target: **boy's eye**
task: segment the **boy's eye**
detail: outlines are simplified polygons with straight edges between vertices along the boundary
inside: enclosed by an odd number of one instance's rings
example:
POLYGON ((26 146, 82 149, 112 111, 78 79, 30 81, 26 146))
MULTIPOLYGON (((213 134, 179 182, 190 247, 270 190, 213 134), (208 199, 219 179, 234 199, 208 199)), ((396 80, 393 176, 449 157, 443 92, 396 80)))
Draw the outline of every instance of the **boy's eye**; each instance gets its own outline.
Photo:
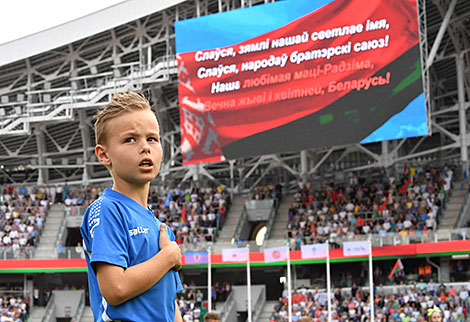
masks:
POLYGON ((136 140, 132 137, 130 137, 125 140, 126 144, 128 142, 133 142, 136 140))
POLYGON ((147 139, 149 140, 147 141, 155 142, 159 142, 159 139, 155 137, 151 137, 147 139))

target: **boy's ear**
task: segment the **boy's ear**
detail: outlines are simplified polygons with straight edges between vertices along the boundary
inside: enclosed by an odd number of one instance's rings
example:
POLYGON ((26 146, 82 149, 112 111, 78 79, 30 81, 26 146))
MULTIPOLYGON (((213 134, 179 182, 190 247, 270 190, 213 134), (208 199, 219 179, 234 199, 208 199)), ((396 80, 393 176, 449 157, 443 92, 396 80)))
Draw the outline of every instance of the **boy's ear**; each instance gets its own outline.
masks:
POLYGON ((111 162, 106 151, 106 150, 105 146, 98 144, 95 147, 95 154, 97 158, 100 163, 107 167, 111 165, 111 162))

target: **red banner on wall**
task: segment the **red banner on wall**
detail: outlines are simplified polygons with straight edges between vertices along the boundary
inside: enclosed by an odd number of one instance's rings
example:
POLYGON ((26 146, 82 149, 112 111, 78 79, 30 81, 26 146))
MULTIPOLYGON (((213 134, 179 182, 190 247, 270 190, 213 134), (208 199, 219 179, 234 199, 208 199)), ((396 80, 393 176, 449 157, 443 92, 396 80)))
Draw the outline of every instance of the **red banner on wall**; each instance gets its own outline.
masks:
MULTIPOLYGON (((377 247, 373 247, 372 252, 374 260, 386 258, 396 258, 406 256, 410 257, 415 256, 421 257, 426 256, 449 256, 455 254, 470 253, 470 240, 458 240, 454 241, 449 241, 403 245, 377 247)), ((10 260, 0 260, 0 273, 49 272, 87 272, 87 267, 85 259, 22 259, 20 260, 12 259, 10 260)), ((306 260, 302 259, 300 250, 296 251, 290 251, 290 259, 292 263, 305 263, 324 262, 326 259, 316 260, 317 259, 306 260)), ((334 261, 354 261, 354 258, 344 257, 342 249, 330 249, 330 260, 334 261)), ((265 256, 263 252, 249 252, 251 262, 255 264, 265 264, 265 256)), ((222 261, 222 254, 211 254, 211 264, 220 266, 231 265, 222 261)), ((192 260, 188 262, 185 256, 183 256, 183 265, 190 267, 200 263, 194 263, 192 260)), ((362 256, 363 260, 367 260, 368 256, 362 256)))

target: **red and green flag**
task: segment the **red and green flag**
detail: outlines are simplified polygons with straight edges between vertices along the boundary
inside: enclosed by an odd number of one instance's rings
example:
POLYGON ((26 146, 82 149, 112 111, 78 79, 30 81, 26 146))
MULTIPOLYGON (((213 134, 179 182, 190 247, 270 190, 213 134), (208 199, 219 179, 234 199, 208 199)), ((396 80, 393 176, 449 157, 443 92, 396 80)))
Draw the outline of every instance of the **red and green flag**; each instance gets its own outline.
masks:
POLYGON ((411 175, 410 177, 401 188, 400 191, 401 194, 405 194, 406 190, 410 187, 411 187, 413 182, 413 178, 411 175))
POLYGON ((388 277, 388 279, 391 279, 395 273, 404 269, 404 267, 400 259, 397 259, 397 260, 390 273, 388 277))
POLYGON ((185 206, 184 202, 182 206, 181 222, 182 224, 186 223, 187 219, 185 206))
POLYGON ((379 211, 381 213, 385 210, 386 206, 391 203, 391 194, 389 193, 386 199, 382 205, 380 206, 379 211))

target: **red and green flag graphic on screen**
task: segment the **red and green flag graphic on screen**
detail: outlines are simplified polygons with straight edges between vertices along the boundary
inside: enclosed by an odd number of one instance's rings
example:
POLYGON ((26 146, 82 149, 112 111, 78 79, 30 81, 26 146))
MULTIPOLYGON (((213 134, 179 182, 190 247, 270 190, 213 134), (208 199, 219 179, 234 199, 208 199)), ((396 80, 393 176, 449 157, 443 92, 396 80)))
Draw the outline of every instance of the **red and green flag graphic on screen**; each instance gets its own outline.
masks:
POLYGON ((388 277, 388 279, 391 279, 395 273, 404 269, 404 267, 400 259, 397 259, 397 260, 390 273, 388 277))
MULTIPOLYGON (((234 37, 229 21, 238 21, 233 12, 224 12, 226 22, 213 25, 208 21, 218 22, 216 14, 180 22, 176 24, 178 74, 178 94, 180 110, 181 148, 184 165, 220 161, 229 159, 322 147, 357 143, 367 138, 395 115, 399 115, 408 106, 414 106, 423 91, 421 72, 416 0, 332 0, 284 24, 266 29, 253 23, 255 31, 250 30, 241 37, 234 37), (203 46, 186 46, 178 40, 186 37, 191 40, 192 26, 202 31, 207 25, 211 26, 201 39, 209 39, 203 46)), ((255 10, 268 10, 268 6, 256 6, 255 10)), ((264 21, 268 15, 261 13, 259 20, 264 21)), ((390 138, 397 138, 393 130, 390 138)), ((319 1, 303 0, 314 4, 319 1)))

